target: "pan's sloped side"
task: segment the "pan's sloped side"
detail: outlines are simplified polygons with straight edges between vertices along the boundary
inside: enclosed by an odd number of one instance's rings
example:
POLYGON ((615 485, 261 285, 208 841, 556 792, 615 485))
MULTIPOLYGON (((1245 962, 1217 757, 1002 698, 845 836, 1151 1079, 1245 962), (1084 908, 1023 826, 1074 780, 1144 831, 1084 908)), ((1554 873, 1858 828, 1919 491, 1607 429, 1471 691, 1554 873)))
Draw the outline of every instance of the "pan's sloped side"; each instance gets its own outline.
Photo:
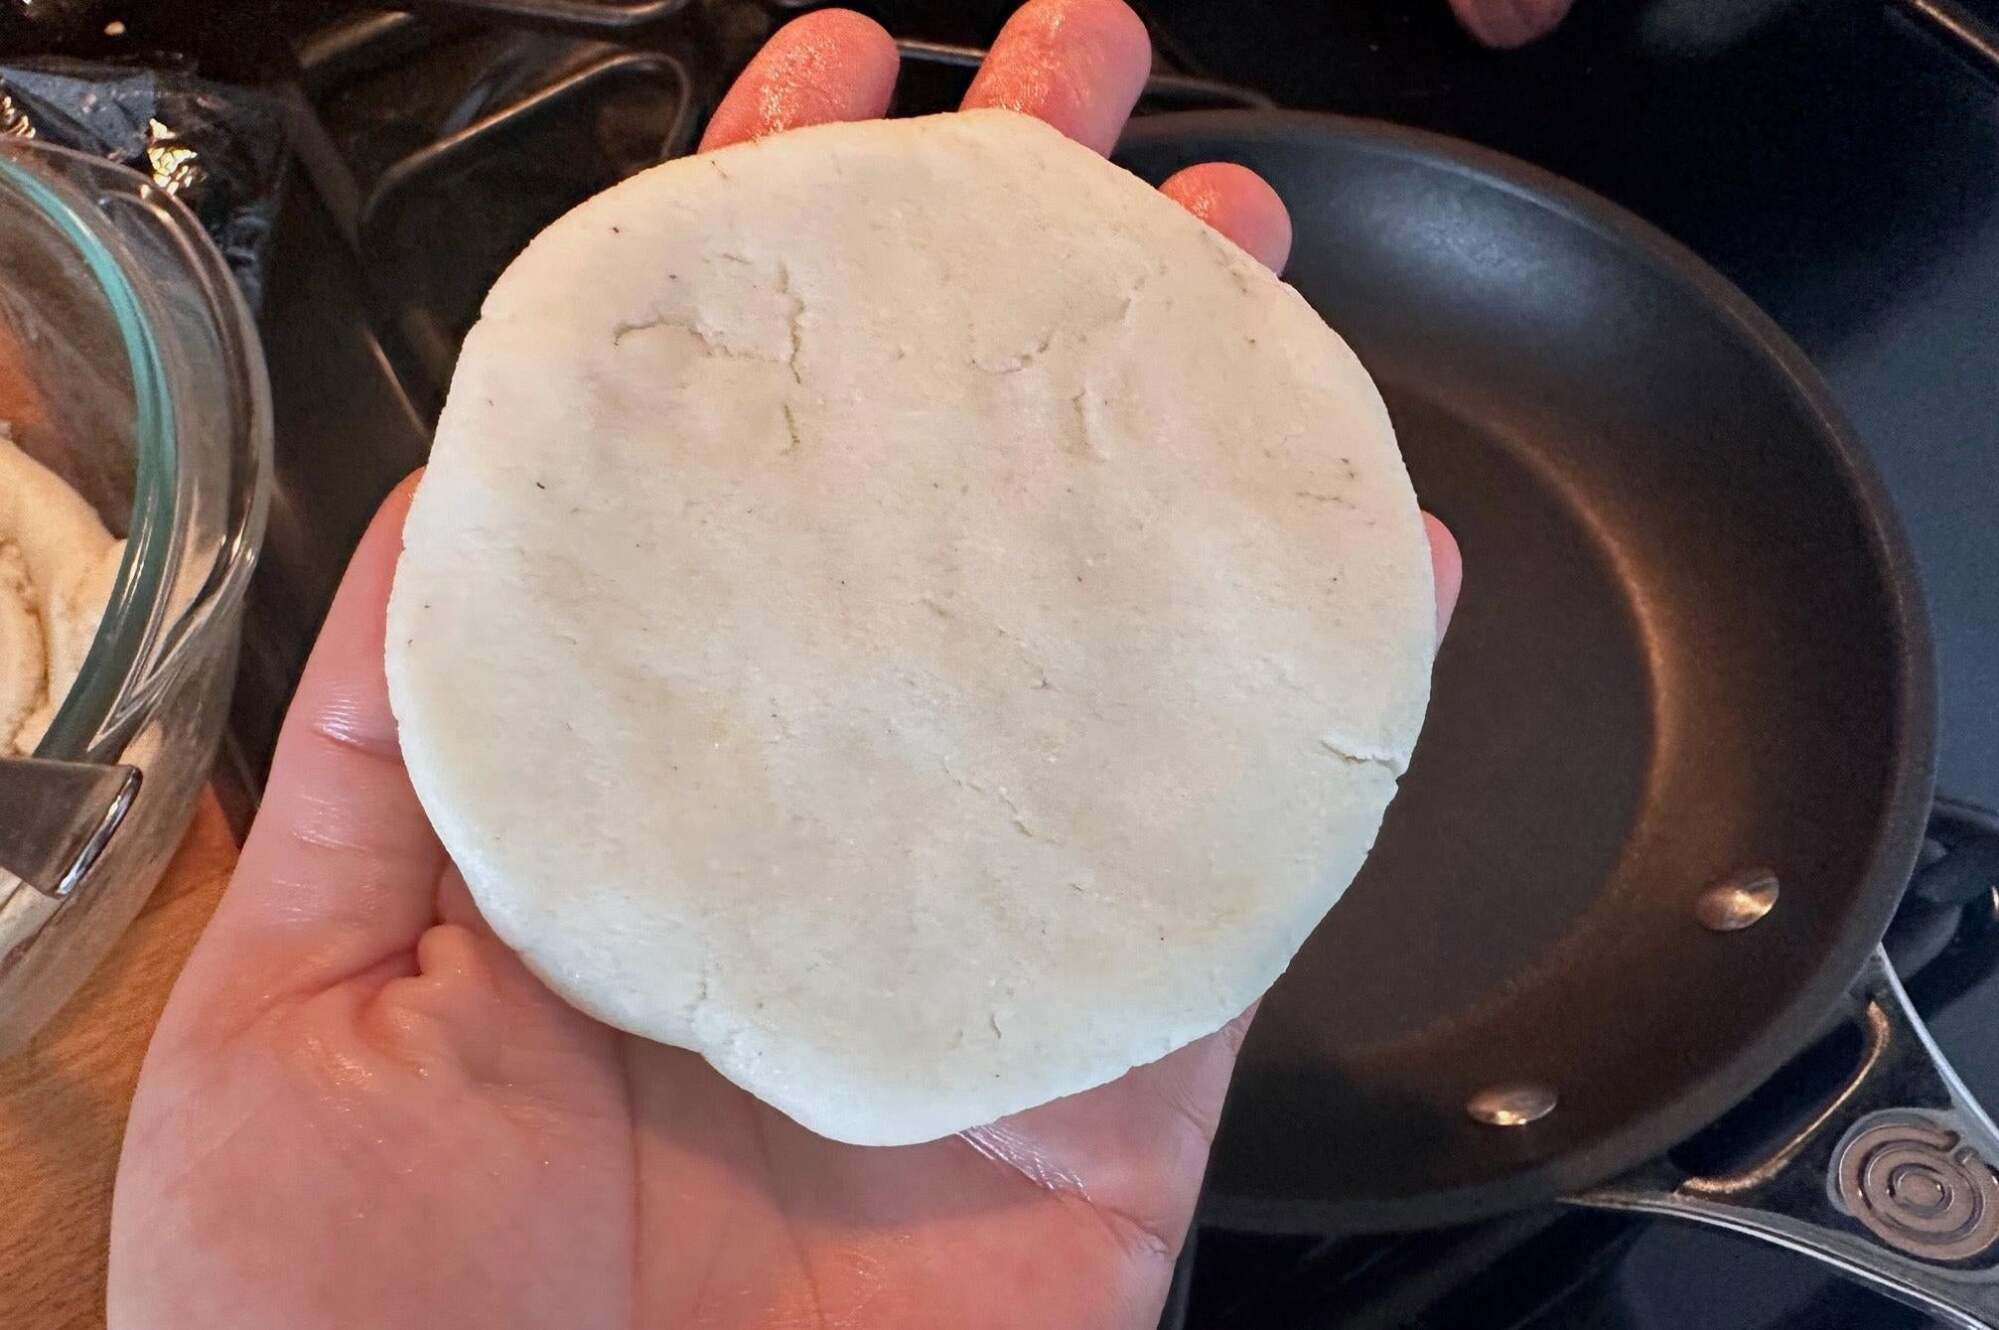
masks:
POLYGON ((1160 117, 1134 126, 1119 156, 1155 180, 1195 160, 1236 159, 1268 177, 1292 209, 1297 236, 1289 278, 1350 341, 1383 387, 1421 496, 1458 534, 1468 569, 1459 616, 1441 654, 1426 735, 1368 868, 1267 999, 1245 1050, 1209 1175, 1208 1211, 1225 1223, 1287 1230, 1385 1228, 1453 1222, 1591 1185, 1665 1150, 1736 1103, 1821 1028, 1887 923, 1919 840, 1931 781, 1935 707, 1927 626, 1906 545, 1870 467, 1797 350, 1730 285, 1642 222, 1535 169, 1438 137, 1358 121, 1265 112, 1160 117), (1708 884, 1748 869, 1777 874, 1779 906, 1752 929, 1718 934, 1699 925, 1694 904, 1708 884), (1534 1124, 1505 1130, 1474 1122, 1463 1106, 1483 1088, 1517 1082, 1554 1090, 1558 1106, 1534 1124))

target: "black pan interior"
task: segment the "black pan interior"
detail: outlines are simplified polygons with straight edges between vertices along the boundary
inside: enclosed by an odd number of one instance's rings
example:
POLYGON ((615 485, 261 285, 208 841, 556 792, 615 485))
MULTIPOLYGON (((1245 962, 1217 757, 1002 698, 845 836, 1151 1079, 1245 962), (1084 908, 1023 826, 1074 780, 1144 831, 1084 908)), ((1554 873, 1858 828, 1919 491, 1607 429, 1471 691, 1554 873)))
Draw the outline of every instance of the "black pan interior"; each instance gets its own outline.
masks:
POLYGON ((1366 870, 1268 998, 1246 1046, 1208 1178, 1209 1215, 1236 1225, 1310 1231, 1426 1225, 1468 1218, 1589 1185, 1666 1149, 1731 1106, 1789 1056, 1841 994, 1884 925, 1914 853, 1928 795, 1934 709, 1926 627, 1906 551, 1882 493, 1796 350, 1720 278, 1642 223, 1531 168, 1435 137, 1347 119, 1261 112, 1163 117, 1134 125, 1119 158, 1153 180, 1198 160, 1235 159, 1261 171, 1289 203, 1297 233, 1288 277, 1349 341, 1383 388, 1420 495, 1458 534, 1468 568, 1460 611, 1437 664, 1434 700, 1420 748, 1366 870), (1753 867, 1777 872, 1780 905, 1757 927, 1722 936, 1697 925, 1693 902, 1706 884, 1753 867), (1554 1087, 1560 1106, 1537 1125, 1505 1130, 1473 1123, 1462 1106, 1481 1087, 1523 1081, 1554 1087))

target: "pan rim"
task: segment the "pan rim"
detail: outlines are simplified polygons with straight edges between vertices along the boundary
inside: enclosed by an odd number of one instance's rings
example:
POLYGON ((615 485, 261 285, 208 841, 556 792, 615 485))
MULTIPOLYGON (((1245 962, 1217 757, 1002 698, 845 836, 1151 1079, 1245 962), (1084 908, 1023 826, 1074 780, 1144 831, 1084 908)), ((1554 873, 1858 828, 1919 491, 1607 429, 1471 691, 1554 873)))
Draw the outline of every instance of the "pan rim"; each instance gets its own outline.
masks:
POLYGON ((1888 926, 1916 859, 1934 785, 1937 720, 1935 665, 1926 601, 1903 525, 1874 463, 1816 368, 1785 332, 1734 284, 1677 240, 1615 203, 1544 169, 1470 142, 1381 120, 1318 112, 1217 110, 1164 114, 1133 121, 1119 145, 1119 154, 1221 136, 1243 145, 1295 146, 1303 137, 1443 171, 1498 190, 1583 228, 1686 292, 1774 369, 1813 427, 1865 527, 1871 557, 1884 584, 1897 639, 1883 645, 1894 654, 1893 742, 1900 755, 1876 822, 1864 884, 1835 941, 1787 1000, 1759 1013, 1740 1050, 1712 1072, 1689 1080, 1679 1095, 1627 1120, 1584 1146, 1482 1183, 1385 1200, 1279 1200, 1205 1195, 1202 1218, 1254 1231, 1385 1231, 1467 1221, 1584 1191, 1656 1158, 1722 1116, 1804 1049, 1829 1013, 1849 1004, 1852 984, 1888 926))

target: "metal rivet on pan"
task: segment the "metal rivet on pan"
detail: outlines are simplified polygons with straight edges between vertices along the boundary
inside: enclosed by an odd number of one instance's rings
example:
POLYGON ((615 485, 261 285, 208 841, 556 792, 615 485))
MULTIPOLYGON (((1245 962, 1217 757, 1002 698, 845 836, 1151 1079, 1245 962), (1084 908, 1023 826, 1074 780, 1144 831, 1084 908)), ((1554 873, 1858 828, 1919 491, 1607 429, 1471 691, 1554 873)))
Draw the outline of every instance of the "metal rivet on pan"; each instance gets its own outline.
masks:
POLYGON ((1768 915, 1778 900, 1780 887, 1776 874, 1766 869, 1753 869, 1727 877, 1705 888, 1697 899, 1695 913, 1698 920, 1707 929, 1717 932, 1732 932, 1748 928, 1768 915))
POLYGON ((1558 1094, 1551 1088, 1533 1083, 1517 1083, 1488 1087, 1473 1095, 1467 1102, 1465 1108, 1469 1116, 1482 1124, 1501 1127, 1517 1127, 1532 1123, 1548 1115, 1558 1104, 1558 1094))

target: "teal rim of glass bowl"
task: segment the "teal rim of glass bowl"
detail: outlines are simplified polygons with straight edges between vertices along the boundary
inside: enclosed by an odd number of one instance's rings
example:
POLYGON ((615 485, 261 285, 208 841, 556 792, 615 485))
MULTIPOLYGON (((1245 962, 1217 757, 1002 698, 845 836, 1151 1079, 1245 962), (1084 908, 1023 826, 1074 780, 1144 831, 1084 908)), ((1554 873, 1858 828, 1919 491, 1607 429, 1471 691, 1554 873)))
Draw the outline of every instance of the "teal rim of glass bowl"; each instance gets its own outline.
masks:
MULTIPOLYGON (((127 544, 103 617, 75 681, 36 750, 36 757, 94 760, 103 725, 113 714, 156 630, 155 609, 175 563, 173 507, 178 481, 178 440, 164 362, 144 300, 128 275, 129 253, 121 255, 109 221, 87 218, 81 187, 44 178, 12 153, 0 153, 0 186, 13 190, 35 208, 83 260, 111 311, 128 358, 134 401, 135 478, 127 544)), ((31 150, 97 173, 116 169, 98 160, 36 144, 31 150)))

